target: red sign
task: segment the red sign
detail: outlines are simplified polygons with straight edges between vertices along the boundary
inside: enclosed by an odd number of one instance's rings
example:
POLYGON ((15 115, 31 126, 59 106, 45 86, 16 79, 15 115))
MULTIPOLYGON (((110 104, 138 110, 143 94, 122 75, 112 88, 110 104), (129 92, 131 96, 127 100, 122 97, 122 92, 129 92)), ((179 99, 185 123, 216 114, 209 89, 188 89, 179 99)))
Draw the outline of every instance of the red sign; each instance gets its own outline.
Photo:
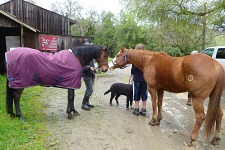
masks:
POLYGON ((57 36, 40 36, 40 49, 43 50, 57 50, 58 39, 57 36))

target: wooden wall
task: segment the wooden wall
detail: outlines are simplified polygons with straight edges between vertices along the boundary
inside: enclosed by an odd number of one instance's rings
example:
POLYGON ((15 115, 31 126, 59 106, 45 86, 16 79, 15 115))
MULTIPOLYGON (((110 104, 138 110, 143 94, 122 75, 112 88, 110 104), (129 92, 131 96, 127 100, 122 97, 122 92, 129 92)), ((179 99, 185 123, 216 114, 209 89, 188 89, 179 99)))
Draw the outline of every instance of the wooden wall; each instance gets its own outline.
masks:
POLYGON ((40 31, 41 33, 48 34, 67 35, 71 35, 70 30, 70 25, 75 24, 75 21, 63 16, 47 10, 45 9, 30 3, 23 0, 12 0, 4 4, 0 5, 0 9, 6 11, 15 16, 20 20, 25 23, 40 31))
POLYGON ((16 28, 20 28, 20 24, 18 23, 13 22, 11 19, 1 14, 0 15, 0 27, 5 27, 16 28))

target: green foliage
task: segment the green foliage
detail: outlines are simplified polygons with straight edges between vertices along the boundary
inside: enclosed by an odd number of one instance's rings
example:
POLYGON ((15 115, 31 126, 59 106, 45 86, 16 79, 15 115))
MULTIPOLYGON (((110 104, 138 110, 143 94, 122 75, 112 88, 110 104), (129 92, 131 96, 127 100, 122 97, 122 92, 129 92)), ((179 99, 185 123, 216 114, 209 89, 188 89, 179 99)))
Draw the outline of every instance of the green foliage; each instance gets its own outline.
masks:
POLYGON ((167 47, 167 50, 166 48, 165 53, 167 53, 169 55, 177 57, 182 56, 182 54, 178 48, 174 47, 167 47))
POLYGON ((113 56, 114 56, 114 52, 113 49, 116 49, 116 45, 117 45, 115 37, 115 32, 116 28, 115 28, 113 20, 115 20, 114 16, 115 15, 110 12, 106 13, 102 13, 102 21, 101 25, 97 26, 93 42, 96 43, 109 47, 111 51, 110 55, 113 56))
POLYGON ((212 31, 212 23, 217 22, 221 24, 221 21, 224 20, 224 8, 225 4, 224 1, 217 0, 215 1, 202 1, 196 0, 192 1, 186 0, 181 1, 161 0, 162 1, 154 0, 124 0, 123 3, 126 7, 128 12, 134 16, 136 16, 136 20, 142 23, 147 23, 154 26, 154 31, 153 33, 156 40, 153 42, 157 44, 156 50, 168 51, 169 47, 174 47, 178 48, 183 55, 189 54, 193 50, 197 49, 201 49, 208 45, 212 44, 217 33, 212 31))
POLYGON ((109 57, 108 60, 108 62, 110 62, 114 59, 110 57, 109 57))
POLYGON ((89 36, 94 37, 93 43, 108 46, 111 51, 110 57, 114 57, 121 48, 134 48, 136 44, 143 43, 146 49, 157 51, 163 51, 172 55, 185 55, 189 54, 194 50, 201 50, 209 45, 215 45, 215 39, 218 35, 218 32, 214 32, 213 25, 221 26, 224 19, 225 10, 224 12, 225 5, 224 0, 212 0, 208 1, 194 0, 184 0, 180 1, 168 0, 126 0, 120 1, 124 8, 118 15, 113 14, 110 12, 103 12, 100 14, 95 10, 90 10, 85 15, 81 15, 81 8, 76 0, 69 0, 65 5, 68 3, 72 6, 80 8, 72 11, 68 7, 64 7, 63 12, 77 12, 73 15, 69 16, 71 18, 76 18, 77 24, 72 27, 72 35, 79 36, 89 36))
POLYGON ((223 35, 224 36, 220 36, 216 38, 216 45, 225 46, 225 36, 223 35))
POLYGON ((36 86, 38 87, 29 88, 25 89, 21 99, 21 108, 26 118, 26 122, 20 120, 16 118, 11 118, 6 112, 6 105, 5 101, 6 97, 6 88, 5 90, 6 77, 0 75, 0 127, 1 125, 0 132, 0 149, 6 149, 4 150, 13 149, 19 149, 17 150, 24 149, 47 149, 47 147, 50 141, 46 139, 51 135, 47 132, 45 124, 46 117, 44 113, 43 112, 43 108, 41 105, 40 101, 38 101, 38 97, 39 97, 42 91, 41 87, 36 86))

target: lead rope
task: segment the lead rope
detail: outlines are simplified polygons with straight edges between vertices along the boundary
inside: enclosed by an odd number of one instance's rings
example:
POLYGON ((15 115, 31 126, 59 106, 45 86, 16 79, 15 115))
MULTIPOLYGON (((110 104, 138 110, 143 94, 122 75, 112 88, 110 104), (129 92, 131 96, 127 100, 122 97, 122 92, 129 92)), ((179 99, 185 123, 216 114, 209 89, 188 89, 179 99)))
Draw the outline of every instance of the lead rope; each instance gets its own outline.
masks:
POLYGON ((133 84, 133 75, 131 73, 129 80, 129 84, 133 84))
POLYGON ((91 100, 93 95, 94 95, 95 99, 97 99, 97 104, 95 105, 98 106, 99 106, 100 102, 99 97, 98 99, 97 97, 96 90, 96 84, 95 84, 97 80, 97 74, 95 74, 95 77, 93 83, 93 93, 90 98, 91 100))

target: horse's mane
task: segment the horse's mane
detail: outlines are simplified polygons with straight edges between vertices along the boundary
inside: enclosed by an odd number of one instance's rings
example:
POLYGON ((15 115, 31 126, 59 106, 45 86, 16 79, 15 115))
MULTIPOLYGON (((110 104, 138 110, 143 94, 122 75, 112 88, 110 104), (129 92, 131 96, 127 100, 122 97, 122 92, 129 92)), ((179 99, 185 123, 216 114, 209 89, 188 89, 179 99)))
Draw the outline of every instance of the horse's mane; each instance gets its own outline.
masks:
POLYGON ((128 49, 127 50, 132 52, 128 54, 133 56, 131 56, 132 58, 132 62, 136 64, 136 66, 144 67, 143 66, 143 65, 148 64, 150 64, 150 62, 154 61, 155 57, 156 59, 159 58, 161 56, 170 56, 163 52, 155 52, 151 50, 140 50, 132 49, 128 49))
POLYGON ((129 49, 132 51, 132 55, 131 53, 133 59, 131 59, 133 60, 131 61, 138 62, 138 66, 142 65, 143 63, 144 62, 139 60, 145 60, 145 64, 146 63, 150 62, 152 57, 154 54, 155 53, 149 50, 139 50, 129 49))
MULTIPOLYGON (((97 60, 101 56, 102 50, 105 47, 103 46, 98 45, 94 44, 90 44, 92 45, 87 45, 77 46, 73 48, 72 47, 72 52, 80 61, 82 66, 88 65, 92 59, 96 59, 97 60)), ((107 48, 107 51, 109 54, 108 50, 107 48)))

